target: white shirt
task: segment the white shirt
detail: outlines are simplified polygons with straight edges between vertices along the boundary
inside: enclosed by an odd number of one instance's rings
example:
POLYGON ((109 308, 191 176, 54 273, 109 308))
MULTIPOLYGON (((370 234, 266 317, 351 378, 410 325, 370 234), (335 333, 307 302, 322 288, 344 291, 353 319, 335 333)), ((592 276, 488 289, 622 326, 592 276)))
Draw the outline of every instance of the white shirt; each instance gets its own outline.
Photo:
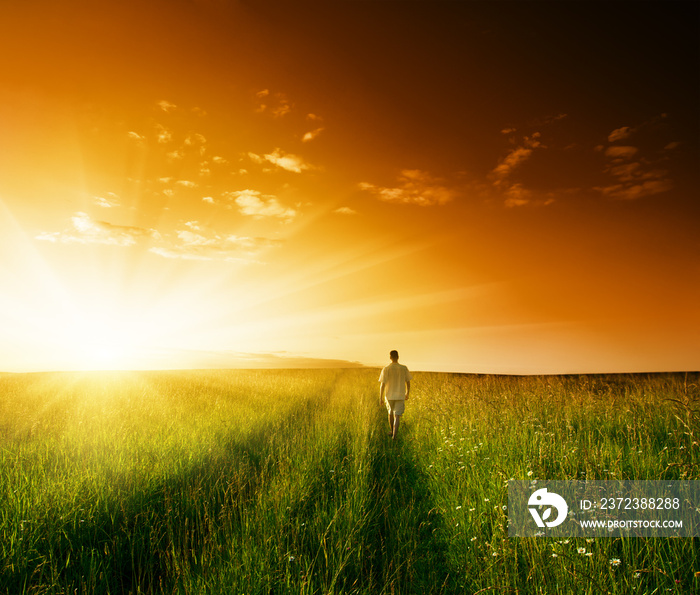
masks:
POLYGON ((378 382, 383 382, 385 385, 385 395, 387 400, 404 400, 406 389, 405 383, 412 379, 410 372, 406 366, 393 362, 382 369, 378 382))

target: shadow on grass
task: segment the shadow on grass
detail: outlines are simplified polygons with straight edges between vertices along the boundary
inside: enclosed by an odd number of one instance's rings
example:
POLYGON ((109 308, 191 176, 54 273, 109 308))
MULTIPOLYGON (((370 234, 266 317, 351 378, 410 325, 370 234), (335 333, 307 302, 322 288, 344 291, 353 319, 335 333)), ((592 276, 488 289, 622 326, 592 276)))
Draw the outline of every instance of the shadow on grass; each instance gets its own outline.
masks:
MULTIPOLYGON (((303 400, 287 411, 277 428, 258 427, 244 436, 222 436, 223 446, 220 452, 192 460, 165 477, 149 478, 143 486, 127 489, 128 497, 111 496, 101 503, 97 514, 84 521, 76 510, 64 516, 53 510, 45 510, 35 529, 39 536, 31 546, 24 545, 22 555, 0 564, 0 593, 16 594, 29 593, 176 593, 182 576, 206 572, 207 564, 216 563, 215 555, 206 560, 201 556, 223 524, 237 518, 257 498, 260 491, 278 472, 275 447, 299 430, 297 424, 321 414, 329 403, 328 398, 303 400)), ((119 482, 129 484, 134 478, 119 478, 119 482)))
POLYGON ((388 434, 388 425, 385 420, 376 438, 375 453, 372 463, 373 486, 377 513, 374 525, 374 548, 368 561, 369 567, 368 572, 379 580, 374 592, 387 593, 414 594, 452 593, 457 591, 455 583, 449 573, 446 556, 447 545, 441 540, 443 517, 435 505, 429 486, 429 481, 416 458, 410 426, 403 426, 397 440, 393 441, 388 434))

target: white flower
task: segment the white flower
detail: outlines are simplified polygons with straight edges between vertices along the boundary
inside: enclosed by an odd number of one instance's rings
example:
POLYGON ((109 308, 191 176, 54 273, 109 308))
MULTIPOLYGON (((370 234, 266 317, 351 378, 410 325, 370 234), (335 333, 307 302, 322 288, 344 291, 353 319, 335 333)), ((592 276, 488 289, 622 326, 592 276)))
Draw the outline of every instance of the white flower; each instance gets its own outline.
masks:
POLYGON ((461 504, 460 506, 458 506, 457 505, 456 510, 458 510, 462 508, 461 504))
POLYGON ((620 565, 621 564, 621 560, 617 558, 612 558, 614 559, 610 559, 609 562, 612 567, 616 567, 620 565))
POLYGON ((470 541, 472 541, 472 542, 476 540, 477 539, 476 535, 475 537, 472 537, 470 541))
POLYGON ((533 475, 533 470, 532 472, 531 470, 527 472, 527 476, 529 477, 533 475))
POLYGON ((552 557, 556 558, 557 556, 558 558, 558 554, 554 553, 553 552, 552 557))
POLYGON ((581 555, 586 553, 586 548, 582 547, 579 547, 577 550, 578 553, 581 554, 581 555))

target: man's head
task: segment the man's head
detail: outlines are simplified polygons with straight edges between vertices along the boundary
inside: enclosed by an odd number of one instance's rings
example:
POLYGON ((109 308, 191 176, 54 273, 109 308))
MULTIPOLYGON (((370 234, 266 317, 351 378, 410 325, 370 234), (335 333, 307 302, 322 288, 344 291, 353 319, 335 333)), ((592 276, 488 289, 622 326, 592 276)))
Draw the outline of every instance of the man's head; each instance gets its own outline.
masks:
POLYGON ((394 350, 392 350, 389 355, 392 362, 397 362, 399 358, 399 356, 398 351, 394 350))

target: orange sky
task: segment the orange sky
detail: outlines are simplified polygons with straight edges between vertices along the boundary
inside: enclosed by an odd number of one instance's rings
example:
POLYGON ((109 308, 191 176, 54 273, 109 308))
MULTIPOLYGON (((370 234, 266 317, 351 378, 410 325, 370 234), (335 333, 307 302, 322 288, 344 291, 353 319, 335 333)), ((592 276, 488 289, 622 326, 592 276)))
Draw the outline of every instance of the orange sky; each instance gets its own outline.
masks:
POLYGON ((389 349, 398 349, 403 363, 416 370, 515 373, 564 373, 692 370, 700 369, 700 236, 697 232, 699 131, 698 6, 685 3, 598 3, 242 2, 180 0, 168 2, 6 2, 0 28, 0 370, 217 367, 385 364, 389 349))

